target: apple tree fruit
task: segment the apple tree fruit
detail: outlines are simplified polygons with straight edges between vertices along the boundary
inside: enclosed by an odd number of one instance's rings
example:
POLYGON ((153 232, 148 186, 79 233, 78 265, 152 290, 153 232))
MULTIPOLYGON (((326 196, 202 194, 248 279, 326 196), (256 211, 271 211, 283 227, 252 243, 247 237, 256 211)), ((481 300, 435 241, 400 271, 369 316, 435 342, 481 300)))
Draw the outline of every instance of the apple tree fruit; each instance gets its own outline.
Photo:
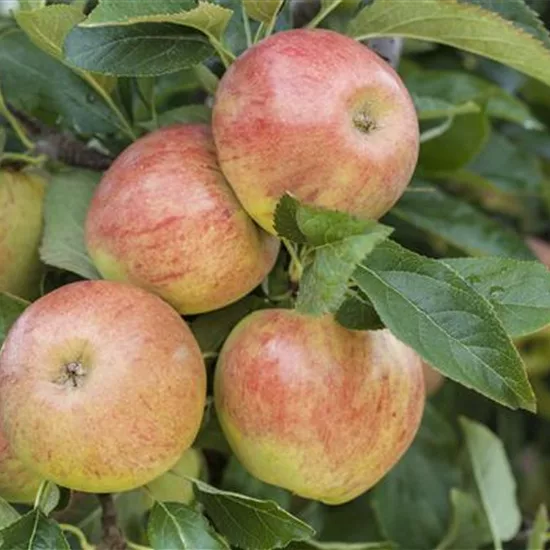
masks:
POLYGON ((550 268, 550 3, 540 0, 6 0, 0 3, 0 549, 270 550, 274 549, 543 550, 550 540, 550 268))

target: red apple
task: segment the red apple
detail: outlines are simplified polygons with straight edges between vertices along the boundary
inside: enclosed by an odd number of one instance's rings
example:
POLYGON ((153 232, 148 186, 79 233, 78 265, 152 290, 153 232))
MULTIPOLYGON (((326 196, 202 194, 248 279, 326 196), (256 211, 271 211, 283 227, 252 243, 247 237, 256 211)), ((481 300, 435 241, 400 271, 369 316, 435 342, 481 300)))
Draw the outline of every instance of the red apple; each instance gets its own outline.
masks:
POLYGON ((418 122, 412 101, 400 78, 388 64, 362 44, 332 31, 299 29, 278 33, 247 50, 225 73, 216 94, 213 116, 213 132, 222 169, 247 212, 266 230, 273 232, 273 214, 277 202, 285 192, 289 192, 306 203, 344 211, 366 218, 379 218, 395 204, 409 182, 417 161, 419 142, 418 122))
POLYGON ((86 222, 87 249, 104 278, 133 283, 161 296, 183 314, 194 314, 221 308, 239 299, 257 286, 272 268, 279 250, 279 241, 259 229, 244 211, 219 169, 210 130, 206 125, 177 125, 159 130, 140 139, 123 152, 104 176, 93 198, 86 222))
POLYGON ((214 395, 219 420, 230 445, 241 463, 256 477, 268 483, 286 488, 303 497, 319 500, 329 504, 339 504, 351 500, 375 484, 398 460, 409 446, 419 426, 425 401, 421 358, 387 331, 351 331, 342 327, 329 316, 317 318, 302 315, 292 310, 264 310, 249 315, 234 330, 222 348, 216 371, 214 395))
POLYGON ((37 173, 23 171, 17 172, 2 170, 0 174, 0 291, 7 292, 26 298, 35 297, 38 292, 39 281, 42 273, 41 263, 39 257, 39 247, 42 235, 43 221, 42 216, 46 180, 37 173))
POLYGON ((31 503, 33 502, 43 479, 37 474, 27 468, 13 453, 3 433, 0 432, 0 497, 10 502, 19 503, 31 503))
POLYGON ((0 414, 7 439, 15 454, 29 468, 48 479, 72 489, 93 492, 115 492, 133 489, 154 479, 172 467, 193 441, 200 426, 205 403, 206 373, 200 350, 189 328, 173 309, 157 297, 135 287, 106 281, 67 284, 30 305, 12 327, 5 341, 0 358, 0 414))

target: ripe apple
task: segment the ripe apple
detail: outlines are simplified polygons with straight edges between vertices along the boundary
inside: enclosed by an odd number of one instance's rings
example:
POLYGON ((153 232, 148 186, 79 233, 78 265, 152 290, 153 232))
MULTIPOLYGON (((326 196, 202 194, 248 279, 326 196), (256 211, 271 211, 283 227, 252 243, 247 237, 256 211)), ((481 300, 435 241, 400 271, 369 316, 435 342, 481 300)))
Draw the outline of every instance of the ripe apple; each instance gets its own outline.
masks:
POLYGON ((42 476, 68 488, 91 492, 118 492, 132 489, 147 483, 172 467, 193 441, 200 426, 206 397, 206 373, 200 350, 189 328, 174 310, 160 299, 138 288, 119 283, 103 281, 86 281, 63 286, 30 305, 11 328, 0 354, 0 415, 9 445, 24 464, 42 476))
POLYGON ((306 203, 348 212, 361 217, 378 218, 387 212, 401 196, 411 177, 417 161, 419 142, 418 123, 413 103, 399 77, 388 64, 362 44, 332 31, 299 29, 277 33, 247 50, 225 73, 216 94, 213 115, 213 131, 221 168, 247 212, 267 231, 274 232, 273 215, 277 202, 285 192, 289 192, 306 203))
POLYGON ((10 502, 17 503, 32 503, 34 500, 41 483, 42 479, 39 475, 28 469, 13 453, 3 433, 0 431, 0 497, 10 502))
POLYGON ((210 130, 206 125, 176 125, 161 129, 140 139, 123 152, 104 176, 95 194, 87 217, 86 234, 88 250, 98 269, 105 278, 133 283, 161 296, 183 314, 194 314, 218 309, 239 299, 257 286, 273 267, 279 248, 279 241, 258 228, 243 209, 219 169, 210 130))
POLYGON ((341 504, 354 498, 375 484, 398 460, 409 446, 419 426, 425 401, 421 358, 387 331, 353 331, 343 328, 329 316, 317 318, 302 315, 292 310, 273 309, 254 312, 239 323, 223 346, 216 369, 214 395, 219 419, 228 441, 240 462, 255 476, 265 482, 285 488, 303 497, 322 501, 328 504, 341 504))
POLYGON ((44 178, 35 173, 23 171, 17 172, 6 170, 0 170, 0 291, 7 292, 25 298, 34 298, 38 291, 38 285, 42 271, 38 252, 41 239, 43 224, 42 214, 43 210, 43 200, 46 182, 44 178))

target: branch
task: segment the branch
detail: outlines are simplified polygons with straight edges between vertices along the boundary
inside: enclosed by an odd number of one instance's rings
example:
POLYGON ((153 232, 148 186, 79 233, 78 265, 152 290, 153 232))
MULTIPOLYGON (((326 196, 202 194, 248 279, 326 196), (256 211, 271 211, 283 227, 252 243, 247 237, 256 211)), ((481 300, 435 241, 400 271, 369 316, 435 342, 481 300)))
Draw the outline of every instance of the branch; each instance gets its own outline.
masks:
POLYGON ((112 494, 98 494, 97 497, 99 500, 102 510, 102 542, 98 545, 97 550, 128 550, 128 546, 126 542, 123 534, 117 523, 117 515, 113 497, 112 494))
POLYGON ((45 155, 51 159, 72 166, 101 171, 105 170, 109 167, 113 160, 110 156, 89 147, 68 132, 62 132, 55 130, 38 120, 8 104, 9 111, 19 120, 30 136, 34 144, 33 153, 40 155, 45 155))
POLYGON ((390 65, 395 69, 399 64, 403 46, 403 39, 399 37, 389 37, 387 38, 375 38, 368 41, 366 45, 381 57, 390 65))

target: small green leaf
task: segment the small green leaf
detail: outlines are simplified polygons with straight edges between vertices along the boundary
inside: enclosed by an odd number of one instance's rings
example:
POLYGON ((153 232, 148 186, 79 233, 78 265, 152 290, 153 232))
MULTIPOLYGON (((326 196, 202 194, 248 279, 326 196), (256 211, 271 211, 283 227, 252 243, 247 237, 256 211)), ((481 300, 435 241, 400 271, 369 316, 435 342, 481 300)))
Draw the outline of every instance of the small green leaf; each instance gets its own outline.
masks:
POLYGON ((314 530, 306 524, 281 508, 273 501, 260 500, 233 493, 220 490, 198 480, 194 479, 197 498, 204 508, 218 530, 228 539, 229 543, 245 550, 265 550, 284 547, 292 541, 309 539, 315 534, 314 530))
POLYGON ((262 23, 269 24, 277 15, 284 1, 285 0, 242 0, 247 14, 253 19, 262 23))
POLYGON ((361 290, 367 294, 385 325, 401 340, 417 351, 427 362, 450 378, 500 403, 512 408, 521 407, 531 410, 535 409, 535 399, 520 358, 491 305, 452 269, 437 260, 425 258, 403 248, 391 241, 386 241, 378 246, 357 269, 353 278, 361 290))
POLYGON ((461 417, 460 422, 463 431, 476 484, 490 528, 495 548, 501 548, 501 541, 510 541, 517 533, 521 524, 521 517, 516 498, 516 483, 502 443, 490 430, 483 425, 461 417))
POLYGON ((349 290, 346 298, 338 310, 335 317, 338 322, 345 327, 352 330, 375 330, 385 328, 369 299, 359 290, 349 290))
POLYGON ((0 292, 0 348, 9 330, 13 324, 30 303, 15 296, 6 293, 0 292))
POLYGON ((411 93, 418 117, 420 121, 452 117, 459 115, 473 113, 477 113, 481 111, 480 107, 472 101, 468 101, 460 104, 454 104, 443 99, 435 97, 418 95, 413 92, 411 93))
POLYGON ((450 171, 457 170, 470 162, 483 148, 489 137, 491 128, 488 118, 484 112, 467 114, 455 117, 450 128, 441 135, 422 144, 420 149, 419 164, 423 169, 429 172, 450 171))
POLYGON ((84 236, 84 227, 88 207, 101 174, 83 170, 73 170, 61 172, 54 175, 47 189, 44 208, 44 235, 40 253, 41 259, 47 264, 74 272, 87 279, 100 279, 99 275, 87 253, 84 236))
POLYGON ((443 261, 461 275, 477 292, 485 297, 491 303, 508 334, 514 337, 524 336, 537 331, 550 323, 550 273, 544 265, 538 262, 520 262, 515 260, 498 258, 460 258, 452 259, 448 258, 443 261))
POLYGON ((452 508, 452 518, 447 532, 444 538, 438 545, 436 550, 451 550, 459 548, 478 548, 491 542, 491 535, 488 523, 480 503, 477 499, 468 493, 455 488, 453 488, 450 495, 452 508))
POLYGON ((374 489, 373 506, 383 533, 402 548, 434 548, 444 535, 451 516, 449 497, 450 490, 460 482, 460 474, 456 461, 458 450, 458 442, 452 428, 443 417, 439 415, 433 407, 427 405, 420 429, 412 445, 395 467, 390 471, 374 489))
POLYGON ((550 522, 548 518, 548 512, 545 505, 541 504, 538 510, 536 518, 530 534, 526 550, 539 550, 544 548, 547 538, 547 531, 550 530, 550 522))
POLYGON ((86 70, 121 76, 154 76, 189 68, 201 62, 215 52, 203 34, 182 29, 179 25, 163 23, 143 23, 126 26, 112 26, 92 28, 77 27, 70 32, 65 42, 65 58, 71 64, 86 70))
MULTIPOLYGON (((398 36, 441 43, 490 58, 550 84, 550 53, 545 41, 526 32, 494 11, 472 4, 446 0, 416 0, 412 2, 396 2, 392 0, 376 0, 373 4, 366 7, 349 23, 347 33, 358 40, 365 40, 375 37, 398 36)), ((500 3, 483 1, 483 7, 500 3)))
POLYGON ((34 507, 40 510, 44 515, 48 516, 57 506, 60 500, 60 491, 58 486, 54 483, 50 481, 43 481, 38 491, 36 498, 34 507))
POLYGON ((93 27, 119 25, 132 25, 138 23, 171 23, 191 27, 206 34, 216 40, 220 41, 229 21, 233 14, 231 10, 217 4, 201 0, 195 8, 195 2, 188 0, 164 0, 152 2, 133 2, 129 3, 125 0, 102 0, 81 26, 86 27, 93 27))
POLYGON ((470 255, 487 255, 511 257, 522 259, 534 259, 533 255, 523 239, 512 229, 488 216, 462 200, 447 194, 425 180, 415 179, 392 210, 391 214, 439 238, 470 255))
POLYGON ((20 518, 20 514, 7 502, 2 498, 0 496, 0 531, 4 529, 15 522, 20 518))
POLYGON ((228 550, 229 546, 213 529, 203 515, 186 505, 179 503, 170 503, 156 502, 151 512, 148 523, 147 530, 149 540, 155 550, 195 550, 201 548, 211 550, 228 550))
POLYGON ((0 531, 0 547, 11 550, 70 550, 69 545, 62 532, 58 524, 52 520, 47 518, 40 510, 36 509, 28 513, 7 527, 0 531))
POLYGON ((297 237, 299 242, 304 240, 310 247, 305 270, 300 282, 300 290, 296 306, 301 312, 316 315, 337 311, 345 299, 349 279, 360 261, 391 234, 392 229, 370 220, 360 220, 339 212, 303 205, 288 195, 282 199, 277 208, 275 217, 276 229, 284 232, 281 236, 292 239, 297 237))
POLYGON ((321 542, 314 540, 306 540, 292 543, 285 548, 288 550, 396 550, 396 546, 390 542, 376 542, 354 543, 332 542, 321 542))
POLYGON ((4 151, 7 139, 7 133, 5 128, 4 127, 0 127, 0 158, 4 151))

